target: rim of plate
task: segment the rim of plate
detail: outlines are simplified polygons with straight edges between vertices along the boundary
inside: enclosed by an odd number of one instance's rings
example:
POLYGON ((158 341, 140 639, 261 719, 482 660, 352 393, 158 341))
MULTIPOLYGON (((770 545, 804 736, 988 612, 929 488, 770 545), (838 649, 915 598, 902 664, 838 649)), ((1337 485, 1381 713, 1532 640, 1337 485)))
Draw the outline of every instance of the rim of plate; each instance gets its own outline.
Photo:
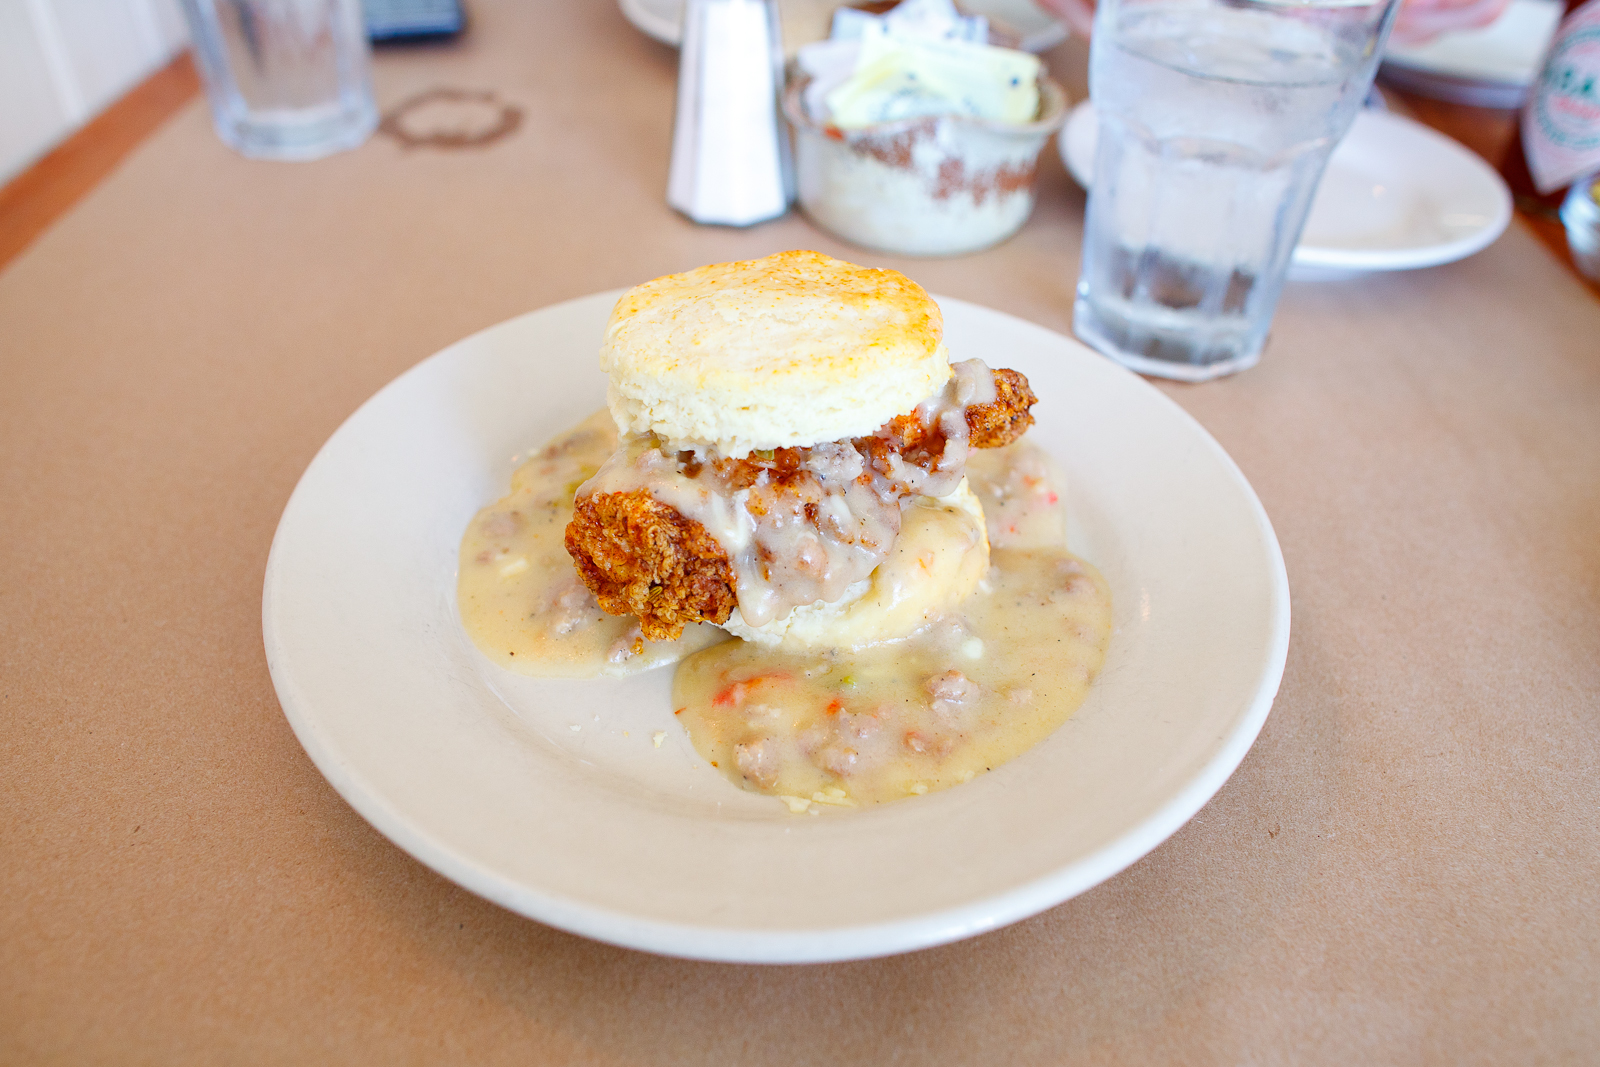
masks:
POLYGON ((931 947, 1002 927, 1050 908, 1113 877, 1160 845, 1206 804, 1236 770, 1263 727, 1279 687, 1286 662, 1290 627, 1289 587, 1282 552, 1266 512, 1236 463, 1194 418, 1153 386, 1068 337, 1001 312, 949 298, 937 298, 942 307, 1006 320, 1010 325, 1038 332, 1092 360, 1104 374, 1127 379, 1189 432, 1232 484, 1260 536, 1270 600, 1269 636, 1260 654, 1256 686, 1201 769, 1154 811, 1102 847, 1047 873, 967 903, 883 921, 813 928, 759 930, 662 920, 540 889, 473 859, 462 848, 420 826, 362 772, 358 762, 334 740, 327 717, 340 694, 308 692, 296 675, 287 583, 302 577, 289 574, 288 549, 312 476, 348 446, 365 416, 410 382, 452 360, 464 359, 496 334, 539 316, 555 316, 612 305, 622 289, 556 304, 479 331, 411 367, 362 404, 318 451, 286 504, 268 559, 263 589, 263 638, 271 677, 286 718, 313 763, 343 799, 384 836, 420 862, 463 887, 514 912, 567 931, 612 944, 682 958, 741 963, 805 963, 873 958, 931 947))

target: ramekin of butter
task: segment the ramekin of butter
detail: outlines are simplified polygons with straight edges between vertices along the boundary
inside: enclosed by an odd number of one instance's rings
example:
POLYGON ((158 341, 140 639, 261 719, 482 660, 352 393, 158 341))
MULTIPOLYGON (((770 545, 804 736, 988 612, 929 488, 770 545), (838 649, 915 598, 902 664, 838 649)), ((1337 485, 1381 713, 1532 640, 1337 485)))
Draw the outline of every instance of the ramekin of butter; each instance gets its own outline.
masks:
POLYGON ((979 19, 947 24, 926 18, 929 8, 949 7, 947 3, 910 0, 880 19, 841 8, 831 40, 803 49, 789 77, 783 110, 795 133, 796 187, 801 209, 819 226, 848 241, 874 250, 917 255, 953 255, 979 250, 1007 238, 1021 227, 1033 210, 1038 157, 1050 134, 1060 128, 1066 113, 1066 95, 1034 56, 970 39, 984 30, 979 19))

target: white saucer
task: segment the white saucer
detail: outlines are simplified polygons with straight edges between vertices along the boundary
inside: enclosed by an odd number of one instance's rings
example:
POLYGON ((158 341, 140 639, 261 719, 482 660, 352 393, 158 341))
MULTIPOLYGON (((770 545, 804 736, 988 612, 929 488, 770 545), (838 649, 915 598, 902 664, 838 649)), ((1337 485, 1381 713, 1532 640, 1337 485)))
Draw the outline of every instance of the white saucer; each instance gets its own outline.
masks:
MULTIPOLYGON (((1309 278, 1334 273, 1415 269, 1451 262, 1478 252, 1493 242, 1510 223, 1512 204, 1508 188, 1497 173, 1468 149, 1419 123, 1384 111, 1362 110, 1330 159, 1292 261, 1296 277, 1309 278)), ((1092 104, 1086 100, 1074 109, 1058 140, 1062 157, 1073 177, 1086 188, 1091 184, 1098 127, 1092 104)))
POLYGON ((1157 846, 1205 804, 1242 760, 1267 716, 1285 664, 1290 613, 1283 559, 1267 518, 1238 468, 1194 420, 1152 386, 1067 337, 972 304, 941 300, 952 353, 997 353, 1028 376, 1041 400, 1031 433, 1065 468, 1071 547, 1102 570, 1114 594, 1114 629, 1107 661, 1084 706, 1054 735, 1021 757, 950 791, 878 807, 796 816, 775 799, 741 791, 700 759, 670 711, 670 668, 623 680, 549 681, 518 677, 491 664, 468 642, 454 609, 458 540, 475 510, 504 493, 517 457, 604 405, 596 352, 616 294, 608 292, 522 316, 457 343, 390 383, 347 420, 312 461, 282 515, 267 568, 262 619, 268 666, 287 718, 312 760, 338 792, 382 833, 433 870, 509 909, 579 934, 658 953, 738 962, 800 962, 883 956, 971 936, 1044 910, 1111 877, 1157 846))

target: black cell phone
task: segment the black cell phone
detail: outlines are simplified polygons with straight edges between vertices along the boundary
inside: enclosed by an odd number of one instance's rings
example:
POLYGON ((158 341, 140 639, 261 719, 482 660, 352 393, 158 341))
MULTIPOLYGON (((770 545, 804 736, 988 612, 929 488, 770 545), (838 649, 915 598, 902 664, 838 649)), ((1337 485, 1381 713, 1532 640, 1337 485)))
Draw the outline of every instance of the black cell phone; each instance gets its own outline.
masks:
POLYGON ((464 27, 465 14, 460 0, 362 0, 362 8, 369 39, 374 42, 405 41, 446 38, 459 34, 464 27))

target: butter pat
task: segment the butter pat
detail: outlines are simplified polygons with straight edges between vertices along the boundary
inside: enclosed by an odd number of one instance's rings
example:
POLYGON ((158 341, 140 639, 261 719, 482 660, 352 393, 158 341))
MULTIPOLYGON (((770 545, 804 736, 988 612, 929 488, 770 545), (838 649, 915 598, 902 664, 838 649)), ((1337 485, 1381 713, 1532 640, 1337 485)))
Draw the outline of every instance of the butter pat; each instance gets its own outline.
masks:
POLYGON ((1026 53, 958 40, 933 40, 902 36, 880 23, 864 26, 854 73, 825 96, 832 123, 841 129, 855 129, 886 122, 929 115, 960 115, 1014 124, 1028 123, 1036 117, 1039 107, 1038 79, 1042 69, 1039 59, 1026 53))

